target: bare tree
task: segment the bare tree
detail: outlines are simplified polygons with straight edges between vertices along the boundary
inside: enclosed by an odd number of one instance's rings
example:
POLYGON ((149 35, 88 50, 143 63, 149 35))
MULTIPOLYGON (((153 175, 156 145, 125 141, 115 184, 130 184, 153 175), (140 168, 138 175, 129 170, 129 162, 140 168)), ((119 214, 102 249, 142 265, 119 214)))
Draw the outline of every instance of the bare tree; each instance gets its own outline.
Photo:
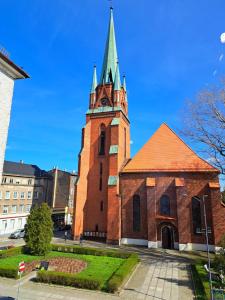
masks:
POLYGON ((183 132, 185 136, 190 138, 191 140, 201 144, 201 148, 205 153, 208 158, 210 163, 220 170, 223 175, 225 175, 225 80, 219 86, 209 89, 203 91, 198 94, 196 101, 188 101, 187 106, 185 109, 184 118, 184 128, 183 132))

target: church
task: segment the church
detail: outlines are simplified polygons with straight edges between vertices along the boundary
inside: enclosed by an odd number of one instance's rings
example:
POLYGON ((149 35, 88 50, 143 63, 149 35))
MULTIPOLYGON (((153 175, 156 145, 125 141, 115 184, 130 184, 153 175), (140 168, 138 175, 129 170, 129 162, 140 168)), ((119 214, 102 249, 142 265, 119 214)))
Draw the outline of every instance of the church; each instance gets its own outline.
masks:
POLYGON ((98 81, 96 67, 94 69, 88 109, 86 115, 86 123, 82 130, 81 147, 78 166, 78 179, 75 187, 74 214, 72 233, 74 239, 78 239, 81 235, 86 239, 102 240, 112 244, 125 244, 146 246, 150 248, 164 248, 184 250, 206 250, 206 229, 208 233, 210 251, 215 251, 221 238, 225 231, 225 208, 221 201, 219 178, 219 171, 197 155, 167 124, 163 123, 132 159, 130 155, 130 124, 128 114, 128 101, 125 77, 121 79, 120 75, 117 51, 113 15, 113 10, 111 7, 108 33, 101 75, 98 81), (205 224, 205 218, 207 222, 207 228, 205 224))

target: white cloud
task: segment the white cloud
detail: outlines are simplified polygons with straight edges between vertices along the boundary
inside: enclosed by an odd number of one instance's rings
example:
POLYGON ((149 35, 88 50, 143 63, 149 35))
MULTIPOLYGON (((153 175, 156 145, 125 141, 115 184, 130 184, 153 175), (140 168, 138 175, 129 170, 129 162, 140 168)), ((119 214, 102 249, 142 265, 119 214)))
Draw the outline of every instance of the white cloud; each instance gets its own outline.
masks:
POLYGON ((133 144, 134 143, 133 140, 130 140, 130 144, 133 144))
POLYGON ((222 61, 224 56, 222 53, 219 58, 219 61, 222 61))
POLYGON ((214 76, 216 76, 217 72, 217 70, 214 70, 213 75, 214 76))
POLYGON ((225 43, 225 32, 221 34, 220 39, 221 43, 225 43))

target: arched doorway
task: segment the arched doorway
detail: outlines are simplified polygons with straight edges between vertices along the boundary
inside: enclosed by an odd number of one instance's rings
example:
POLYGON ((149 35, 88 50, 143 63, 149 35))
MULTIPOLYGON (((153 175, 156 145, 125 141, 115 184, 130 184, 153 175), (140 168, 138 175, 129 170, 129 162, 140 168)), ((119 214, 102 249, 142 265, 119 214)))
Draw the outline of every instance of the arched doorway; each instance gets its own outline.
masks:
POLYGON ((170 226, 164 226, 163 228, 162 226, 161 232, 162 244, 162 248, 167 249, 174 249, 174 232, 172 227, 170 226))

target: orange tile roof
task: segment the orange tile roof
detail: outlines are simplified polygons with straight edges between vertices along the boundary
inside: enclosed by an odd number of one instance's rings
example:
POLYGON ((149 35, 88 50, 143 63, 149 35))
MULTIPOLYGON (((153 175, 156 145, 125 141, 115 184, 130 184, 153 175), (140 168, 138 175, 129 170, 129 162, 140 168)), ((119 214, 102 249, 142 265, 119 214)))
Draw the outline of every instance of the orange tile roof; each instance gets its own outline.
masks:
POLYGON ((123 169, 122 172, 147 172, 152 171, 177 172, 181 172, 186 171, 191 172, 195 171, 200 172, 208 171, 209 172, 219 172, 218 170, 202 159, 179 138, 177 134, 170 129, 164 122, 159 128, 152 136, 148 141, 140 150, 127 164, 123 169))

